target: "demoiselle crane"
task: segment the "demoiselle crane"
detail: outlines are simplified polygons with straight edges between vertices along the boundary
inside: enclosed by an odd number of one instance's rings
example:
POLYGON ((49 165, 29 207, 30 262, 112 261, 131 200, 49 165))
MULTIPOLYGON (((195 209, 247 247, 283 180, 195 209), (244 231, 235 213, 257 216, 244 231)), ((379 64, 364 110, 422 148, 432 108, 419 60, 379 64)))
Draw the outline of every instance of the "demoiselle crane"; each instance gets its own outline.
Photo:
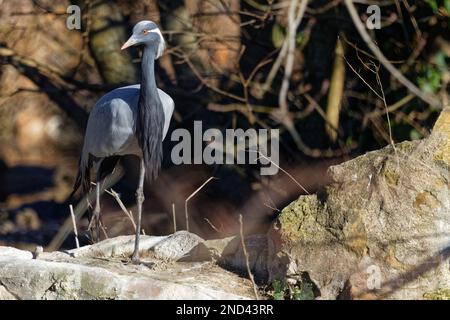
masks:
POLYGON ((174 102, 171 97, 156 86, 154 66, 155 60, 162 56, 165 46, 165 42, 160 30, 153 21, 141 21, 135 25, 131 36, 122 46, 121 50, 134 46, 142 46, 141 75, 141 83, 115 89, 106 94, 98 101, 90 112, 79 166, 79 170, 74 187, 74 193, 81 186, 83 194, 88 192, 90 187, 90 169, 94 169, 96 176, 96 203, 90 225, 95 221, 97 228, 97 238, 100 221, 100 195, 101 181, 113 171, 120 157, 127 155, 137 155, 140 159, 139 181, 136 193, 137 209, 137 219, 134 252, 131 259, 135 263, 139 262, 139 242, 142 213, 144 178, 151 181, 157 178, 161 165, 163 155, 162 142, 167 133, 174 108, 174 102))

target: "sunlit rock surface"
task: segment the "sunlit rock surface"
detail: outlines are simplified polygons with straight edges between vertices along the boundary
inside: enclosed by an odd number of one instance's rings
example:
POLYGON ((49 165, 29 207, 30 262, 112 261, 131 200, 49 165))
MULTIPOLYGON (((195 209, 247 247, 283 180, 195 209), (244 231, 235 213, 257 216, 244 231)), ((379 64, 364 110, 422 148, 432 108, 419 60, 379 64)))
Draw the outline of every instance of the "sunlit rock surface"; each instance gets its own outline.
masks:
POLYGON ((142 236, 141 242, 142 264, 136 266, 129 262, 129 258, 133 250, 134 236, 126 236, 109 239, 96 244, 65 252, 42 253, 36 256, 30 252, 7 247, 0 247, 0 299, 247 299, 252 298, 252 287, 250 281, 217 266, 212 260, 201 238, 184 231, 165 237, 142 236))

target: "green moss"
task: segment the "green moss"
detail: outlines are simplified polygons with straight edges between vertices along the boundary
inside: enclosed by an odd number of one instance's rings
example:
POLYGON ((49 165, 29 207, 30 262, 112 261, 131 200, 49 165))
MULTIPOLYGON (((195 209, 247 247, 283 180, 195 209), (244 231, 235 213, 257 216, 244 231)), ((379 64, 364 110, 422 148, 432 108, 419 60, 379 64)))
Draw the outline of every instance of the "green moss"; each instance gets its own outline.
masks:
POLYGON ((399 178, 399 176, 394 172, 388 169, 386 169, 383 173, 383 175, 387 183, 394 186, 397 186, 399 178))
POLYGON ((450 289, 446 288, 448 289, 440 289, 434 292, 425 293, 424 296, 425 299, 430 300, 450 300, 450 289))
POLYGON ((396 144, 396 147, 398 151, 400 151, 404 153, 410 153, 414 148, 414 144, 409 141, 406 141, 396 144))
POLYGON ((303 224, 306 219, 311 218, 315 219, 318 215, 319 209, 318 207, 319 203, 316 195, 310 195, 306 196, 302 196, 297 200, 292 203, 284 209, 278 219, 281 226, 283 240, 288 242, 295 241, 308 237, 310 235, 305 234, 305 230, 301 229, 303 224))
POLYGON ((57 299, 95 299, 102 300, 117 299, 117 289, 108 282, 104 283, 101 279, 96 279, 94 275, 90 275, 83 272, 68 273, 67 270, 61 270, 61 273, 55 270, 52 276, 53 285, 47 291, 52 291, 57 295, 57 299))
POLYGON ((83 292, 81 294, 87 298, 92 299, 97 299, 102 300, 113 299, 117 298, 117 293, 115 289, 110 287, 109 284, 102 283, 101 281, 95 281, 91 276, 83 274, 81 277, 81 284, 80 288, 81 288, 83 292))
POLYGON ((435 154, 434 156, 434 160, 439 163, 442 163, 448 166, 449 164, 450 166, 450 143, 447 142, 449 141, 446 141, 442 143, 439 149, 435 154))

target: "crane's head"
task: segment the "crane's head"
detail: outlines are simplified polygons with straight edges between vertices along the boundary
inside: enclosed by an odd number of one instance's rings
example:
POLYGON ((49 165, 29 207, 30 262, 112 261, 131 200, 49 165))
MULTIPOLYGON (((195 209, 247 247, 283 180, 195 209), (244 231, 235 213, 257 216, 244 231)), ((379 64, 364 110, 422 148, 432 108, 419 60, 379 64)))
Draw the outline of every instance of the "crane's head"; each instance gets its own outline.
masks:
POLYGON ((154 49, 156 54, 155 59, 161 57, 165 48, 165 42, 161 32, 157 25, 151 21, 145 20, 141 21, 134 26, 132 35, 124 44, 121 49, 122 50, 132 46, 147 46, 154 49))

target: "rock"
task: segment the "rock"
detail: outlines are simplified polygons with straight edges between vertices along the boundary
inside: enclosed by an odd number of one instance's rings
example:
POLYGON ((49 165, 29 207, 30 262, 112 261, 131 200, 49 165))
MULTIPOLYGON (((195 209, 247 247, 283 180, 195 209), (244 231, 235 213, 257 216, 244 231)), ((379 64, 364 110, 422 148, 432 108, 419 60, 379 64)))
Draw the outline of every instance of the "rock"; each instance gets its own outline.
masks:
POLYGON ((0 245, 0 262, 1 260, 12 259, 32 259, 34 255, 30 252, 21 250, 11 247, 1 247, 0 245))
POLYGON ((204 243, 208 249, 213 259, 218 260, 226 256, 235 254, 239 247, 238 241, 236 241, 237 237, 234 236, 225 238, 218 239, 206 240, 204 243))
POLYGON ((441 143, 437 150, 435 154, 435 158, 440 160, 444 162, 445 164, 450 165, 450 107, 444 108, 436 122, 433 129, 433 136, 440 136, 441 140, 441 143))
MULTIPOLYGON (((141 235, 140 244, 140 252, 142 256, 154 255, 157 259, 179 261, 208 261, 212 259, 208 249, 204 244, 204 240, 197 235, 184 231, 180 231, 168 236, 149 236, 141 235)), ((133 253, 135 236, 120 236, 111 239, 107 239, 99 243, 90 246, 86 246, 79 249, 75 249, 67 252, 75 257, 128 257, 133 253)))
MULTIPOLYGON (((268 253, 267 236, 265 235, 250 235, 245 237, 245 243, 248 259, 250 269, 258 282, 266 282, 268 277, 267 264, 268 253)), ((247 258, 244 253, 240 236, 237 236, 232 238, 227 238, 227 245, 224 247, 218 260, 221 265, 228 269, 239 271, 242 274, 247 275, 247 258)), ((207 246, 211 244, 208 242, 207 246)), ((217 241, 216 239, 211 241, 217 241)))
POLYGON ((441 289, 439 290, 434 292, 426 293, 424 296, 425 299, 434 300, 450 300, 450 289, 441 289))
POLYGON ((181 260, 203 241, 183 232, 167 237, 158 237, 142 236, 142 264, 134 265, 129 262, 129 257, 132 252, 133 235, 108 239, 97 244, 65 252, 42 252, 37 259, 33 259, 32 253, 8 247, 0 247, 0 299, 252 299, 253 289, 250 281, 223 269, 210 261, 196 262, 180 262, 168 261, 168 257, 181 260), (175 244, 176 241, 182 241, 190 238, 190 245, 175 244), (157 258, 157 253, 165 257, 163 260, 157 258))
MULTIPOLYGON (((247 272, 246 257, 243 250, 240 236, 234 236, 220 239, 207 240, 203 242, 208 249, 212 258, 219 263, 219 265, 229 270, 237 271, 240 275, 247 276, 247 272)), ((256 234, 254 235, 249 235, 245 237, 245 244, 248 256, 250 269, 258 283, 266 283, 268 279, 267 261, 269 252, 267 234, 256 234)))
MULTIPOLYGON (((129 257, 133 252, 134 248, 135 236, 118 236, 120 237, 111 238, 92 245, 85 246, 81 248, 68 251, 69 254, 76 258, 89 257, 101 257, 105 258, 114 257, 129 257)), ((141 235, 140 240, 140 255, 146 255, 160 242, 169 237, 167 236, 151 236, 141 235)))
POLYGON ((431 136, 421 141, 405 142, 366 154, 337 166, 331 167, 329 171, 333 183, 317 194, 302 196, 283 210, 269 233, 269 250, 268 269, 270 281, 307 274, 320 291, 320 299, 348 298, 353 299, 423 299, 426 294, 450 288, 450 271, 449 266, 450 244, 450 188, 449 168, 450 113, 447 109, 439 119, 431 136))
POLYGON ((152 249, 158 259, 167 259, 177 261, 207 261, 211 260, 211 255, 208 249, 205 245, 203 239, 196 235, 186 231, 178 231, 157 243, 152 249))
POLYGON ((17 300, 17 298, 9 292, 8 291, 3 285, 0 285, 0 300, 17 300))

